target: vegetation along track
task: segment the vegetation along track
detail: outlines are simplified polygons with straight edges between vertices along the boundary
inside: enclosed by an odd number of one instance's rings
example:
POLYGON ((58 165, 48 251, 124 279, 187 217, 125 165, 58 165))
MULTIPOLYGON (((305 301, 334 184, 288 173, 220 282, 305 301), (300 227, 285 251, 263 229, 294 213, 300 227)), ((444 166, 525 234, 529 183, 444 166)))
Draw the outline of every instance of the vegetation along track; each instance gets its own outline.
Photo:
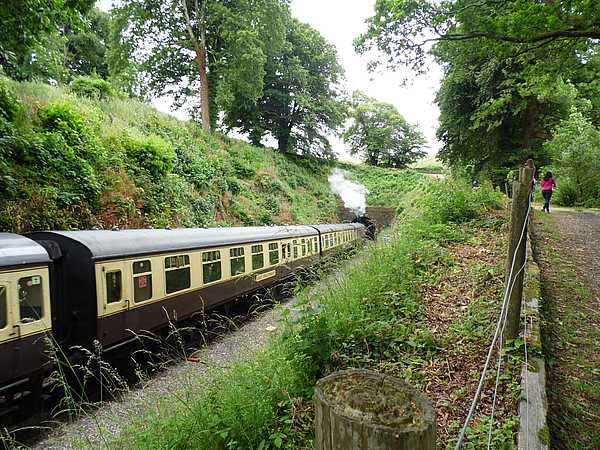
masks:
POLYGON ((544 350, 548 363, 548 373, 549 427, 552 449, 600 449, 600 355, 597 350, 600 343, 600 247, 600 215, 564 209, 549 215, 537 212, 534 218, 534 247, 541 271, 544 321, 542 330, 544 350))

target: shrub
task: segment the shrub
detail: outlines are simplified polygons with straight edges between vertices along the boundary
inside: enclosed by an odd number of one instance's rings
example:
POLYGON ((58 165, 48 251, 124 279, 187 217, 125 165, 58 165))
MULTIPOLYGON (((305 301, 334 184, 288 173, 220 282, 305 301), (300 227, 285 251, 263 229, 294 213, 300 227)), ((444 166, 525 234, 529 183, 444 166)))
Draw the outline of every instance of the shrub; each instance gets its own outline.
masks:
POLYGON ((567 206, 576 206, 578 202, 579 195, 577 185, 571 178, 567 177, 562 177, 560 181, 554 194, 554 199, 558 205, 567 206))
POLYGON ((51 103, 39 109, 37 115, 43 130, 60 132, 71 145, 80 144, 86 132, 86 122, 84 117, 68 103, 62 103, 51 103))
POLYGON ((500 207, 502 203, 502 194, 492 188, 491 184, 485 183, 477 190, 471 188, 470 184, 465 180, 452 180, 443 182, 431 183, 425 190, 425 194, 416 201, 418 206, 422 209, 424 216, 435 222, 442 223, 464 223, 479 218, 487 210, 500 207))
POLYGON ((115 96, 115 90, 109 82, 103 79, 97 77, 83 76, 76 77, 71 83, 70 86, 71 91, 77 95, 90 98, 106 100, 107 99, 115 96))
POLYGON ((175 158, 175 153, 172 147, 167 141, 156 135, 151 135, 147 136, 128 136, 124 138, 123 146, 126 151, 127 157, 133 160, 129 162, 129 166, 135 170, 136 166, 143 168, 148 172, 156 179, 172 171, 175 158))
POLYGON ((20 103, 9 88, 8 84, 5 78, 0 77, 0 119, 12 120, 20 108, 20 103))

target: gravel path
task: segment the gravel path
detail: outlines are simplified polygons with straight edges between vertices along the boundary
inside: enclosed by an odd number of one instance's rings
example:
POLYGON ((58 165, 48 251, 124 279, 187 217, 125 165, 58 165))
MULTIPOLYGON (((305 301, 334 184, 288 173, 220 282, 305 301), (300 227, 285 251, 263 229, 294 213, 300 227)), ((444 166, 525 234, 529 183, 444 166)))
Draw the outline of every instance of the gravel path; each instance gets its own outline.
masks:
POLYGON ((587 282, 588 287, 597 294, 600 294, 600 214, 584 212, 579 212, 557 211, 554 216, 564 239, 563 244, 568 248, 575 259, 583 270, 578 271, 587 282))
MULTIPOLYGON (((246 323, 242 327, 193 355, 196 362, 187 361, 170 367, 141 387, 127 392, 120 400, 107 403, 95 411, 70 424, 62 425, 44 440, 32 448, 38 450, 88 448, 106 448, 105 439, 119 434, 131 421, 147 414, 158 407, 162 400, 189 391, 190 386, 199 387, 201 381, 205 381, 200 375, 210 376, 211 369, 216 368, 226 369, 234 364, 250 357, 263 348, 271 334, 277 332, 281 308, 277 307, 257 314, 256 319, 246 323)), ((292 307, 296 299, 288 299, 282 303, 283 306, 292 307)))
POLYGON ((535 252, 540 268, 543 309, 542 331, 545 357, 549 363, 547 374, 548 422, 552 449, 560 450, 600 449, 600 356, 598 352, 600 338, 600 215, 589 212, 580 212, 562 208, 552 210, 551 220, 541 220, 541 211, 534 220, 535 252))

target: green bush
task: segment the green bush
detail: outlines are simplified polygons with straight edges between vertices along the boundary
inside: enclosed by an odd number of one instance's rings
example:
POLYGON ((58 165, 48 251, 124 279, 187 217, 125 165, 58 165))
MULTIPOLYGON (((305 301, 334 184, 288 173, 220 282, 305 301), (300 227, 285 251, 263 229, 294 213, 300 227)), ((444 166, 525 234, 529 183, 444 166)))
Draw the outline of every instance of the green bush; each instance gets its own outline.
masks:
POLYGON ((424 195, 417 199, 417 203, 423 211, 424 216, 435 222, 442 223, 462 223, 480 218, 483 213, 490 209, 501 207, 503 195, 492 188, 491 184, 485 183, 477 189, 472 189, 469 183, 465 180, 453 181, 434 182, 429 184, 424 195))
POLYGON ((77 95, 94 99, 106 100, 107 99, 116 96, 116 91, 108 81, 97 77, 83 76, 78 76, 70 84, 70 90, 77 95))
POLYGON ((578 206, 578 201, 580 196, 578 190, 577 185, 571 178, 567 177, 561 177, 560 182, 557 187, 553 195, 556 204, 563 206, 578 206))
POLYGON ((71 145, 75 145, 80 144, 87 130, 86 121, 82 114, 75 110, 70 103, 63 102, 61 103, 51 103, 39 109, 37 114, 41 126, 44 130, 61 133, 71 145))
POLYGON ((15 114, 19 111, 20 107, 20 103, 12 91, 11 91, 5 78, 0 76, 0 120, 2 119, 10 121, 14 118, 15 114))
POLYGON ((175 153, 172 147, 167 141, 156 135, 150 135, 148 136, 126 136, 123 140, 123 146, 127 155, 132 161, 129 161, 129 166, 135 170, 136 167, 143 168, 156 179, 161 177, 172 171, 175 158, 175 153))

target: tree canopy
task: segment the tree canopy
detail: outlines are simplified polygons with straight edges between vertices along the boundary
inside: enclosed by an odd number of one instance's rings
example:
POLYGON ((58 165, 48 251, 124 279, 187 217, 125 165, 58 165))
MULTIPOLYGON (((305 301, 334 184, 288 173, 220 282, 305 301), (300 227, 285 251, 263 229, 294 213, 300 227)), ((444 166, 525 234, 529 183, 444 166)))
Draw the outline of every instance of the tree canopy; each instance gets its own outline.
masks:
POLYGON ((568 115, 571 107, 583 108, 592 116, 597 115, 587 104, 598 104, 598 85, 592 81, 597 71, 597 46, 593 39, 600 34, 600 10, 585 0, 568 2, 517 0, 498 2, 486 0, 428 1, 404 0, 377 0, 375 14, 369 21, 369 30, 356 41, 359 51, 365 52, 374 48, 388 56, 383 64, 394 68, 405 65, 422 72, 427 68, 429 53, 443 66, 444 78, 437 99, 441 112, 438 136, 444 145, 439 157, 451 165, 473 164, 477 172, 486 171, 495 179, 502 180, 509 169, 532 154, 540 166, 549 163, 552 157, 542 143, 550 139, 555 126, 568 115))
POLYGON ((81 17, 93 6, 96 0, 8 0, 0 3, 0 37, 0 65, 8 75, 16 79, 26 79, 31 77, 30 65, 40 57, 44 58, 43 51, 49 42, 49 37, 56 37, 59 31, 69 24, 77 24, 81 21, 81 17))
POLYGON ((215 125, 218 111, 226 107, 235 97, 240 97, 251 103, 256 101, 262 94, 266 48, 277 48, 283 44, 285 19, 288 13, 286 2, 279 0, 241 0, 226 2, 215 0, 125 0, 115 14, 127 17, 127 26, 124 30, 123 37, 124 44, 134 50, 132 55, 145 71, 150 92, 157 95, 173 95, 179 107, 192 95, 199 95, 199 100, 196 105, 200 111, 204 128, 209 129, 215 125))
POLYGON ((236 128, 249 134, 255 144, 259 144, 262 138, 268 133, 277 139, 279 150, 286 152, 296 150, 302 153, 328 157, 332 155, 327 135, 335 132, 342 124, 345 117, 345 105, 341 100, 343 94, 340 89, 339 84, 343 76, 343 70, 338 62, 336 49, 323 38, 320 33, 308 25, 290 18, 288 25, 285 44, 280 51, 270 53, 265 68, 264 93, 258 101, 254 103, 237 99, 231 109, 225 111, 225 124, 231 128, 236 128))
POLYGON ((409 124, 394 106, 388 103, 380 102, 360 92, 354 92, 350 115, 352 123, 343 135, 344 140, 351 145, 351 154, 360 156, 369 165, 399 168, 404 168, 409 164, 426 155, 423 149, 426 142, 425 138, 416 126, 409 124))

